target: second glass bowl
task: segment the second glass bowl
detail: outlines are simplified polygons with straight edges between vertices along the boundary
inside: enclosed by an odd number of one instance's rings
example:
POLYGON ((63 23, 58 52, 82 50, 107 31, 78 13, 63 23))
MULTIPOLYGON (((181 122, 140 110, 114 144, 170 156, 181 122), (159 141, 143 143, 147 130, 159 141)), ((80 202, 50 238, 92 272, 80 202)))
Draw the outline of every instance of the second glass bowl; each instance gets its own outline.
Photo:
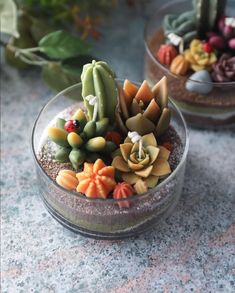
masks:
MULTIPOLYGON (((189 91, 185 88, 185 84, 188 78, 184 76, 178 76, 171 73, 168 68, 162 65, 155 57, 156 53, 160 47, 165 41, 162 25, 163 23, 164 16, 168 14, 180 14, 188 10, 192 10, 192 1, 184 0, 179 1, 173 1, 163 6, 155 12, 146 25, 144 38, 145 44, 145 66, 144 70, 145 78, 152 85, 159 81, 162 76, 166 75, 168 79, 168 85, 169 93, 173 100, 181 110, 189 124, 196 126, 203 127, 201 128, 228 125, 235 125, 235 82, 218 83, 212 82, 211 84, 213 88, 209 94, 204 95, 189 91)), ((229 0, 226 8, 229 16, 230 15, 234 8, 229 0)), ((200 86, 205 86, 206 82, 193 81, 200 86)))

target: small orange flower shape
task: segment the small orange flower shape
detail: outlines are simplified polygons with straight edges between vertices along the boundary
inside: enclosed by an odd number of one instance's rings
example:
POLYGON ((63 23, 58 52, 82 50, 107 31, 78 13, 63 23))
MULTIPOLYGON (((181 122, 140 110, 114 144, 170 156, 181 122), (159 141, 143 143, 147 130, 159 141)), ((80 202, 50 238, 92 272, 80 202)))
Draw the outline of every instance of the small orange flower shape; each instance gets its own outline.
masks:
MULTIPOLYGON (((115 188, 113 192, 113 198, 116 199, 124 199, 129 197, 135 194, 135 191, 131 185, 125 182, 121 182, 123 183, 118 183, 115 188)), ((130 206, 130 202, 128 201, 124 201, 122 202, 118 202, 119 207, 122 208, 129 208, 130 206)))
POLYGON ((95 163, 84 163, 84 168, 83 172, 77 173, 76 176, 79 182, 78 186, 77 187, 77 192, 79 192, 84 193, 87 197, 98 198, 107 198, 108 194, 113 190, 116 185, 116 183, 114 179, 114 167, 110 166, 106 166, 102 160, 101 159, 97 159, 95 163))
POLYGON ((63 169, 64 170, 60 170, 56 178, 56 180, 57 184, 58 184, 64 188, 68 190, 76 190, 77 184, 78 186, 78 181, 76 177, 76 173, 74 171, 63 169))

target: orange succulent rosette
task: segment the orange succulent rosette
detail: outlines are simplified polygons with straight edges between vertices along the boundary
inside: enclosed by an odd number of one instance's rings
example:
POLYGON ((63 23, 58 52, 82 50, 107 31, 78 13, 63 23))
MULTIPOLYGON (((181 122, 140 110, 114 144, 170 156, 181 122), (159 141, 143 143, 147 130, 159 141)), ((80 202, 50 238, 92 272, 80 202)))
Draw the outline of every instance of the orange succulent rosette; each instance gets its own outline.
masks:
POLYGON ((116 180, 115 182, 114 176, 115 172, 114 167, 110 166, 106 166, 101 159, 97 159, 95 163, 84 163, 84 168, 83 172, 77 173, 76 176, 79 182, 76 191, 84 194, 88 197, 93 198, 102 198, 104 199, 108 197, 109 193, 113 190, 116 185, 116 180))

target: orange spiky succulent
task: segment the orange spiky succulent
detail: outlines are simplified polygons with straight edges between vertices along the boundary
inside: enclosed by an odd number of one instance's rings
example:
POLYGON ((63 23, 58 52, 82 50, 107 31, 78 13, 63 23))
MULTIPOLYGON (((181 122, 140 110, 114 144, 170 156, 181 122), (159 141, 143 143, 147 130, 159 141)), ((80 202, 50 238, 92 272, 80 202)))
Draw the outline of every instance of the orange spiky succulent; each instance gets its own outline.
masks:
POLYGON ((84 193, 87 197, 100 198, 107 198, 109 193, 113 190, 116 185, 116 183, 114 177, 114 168, 111 166, 106 166, 102 160, 101 159, 97 159, 94 164, 92 163, 84 163, 84 168, 83 172, 77 173, 76 176, 79 182, 78 186, 77 187, 77 192, 79 192, 84 193))

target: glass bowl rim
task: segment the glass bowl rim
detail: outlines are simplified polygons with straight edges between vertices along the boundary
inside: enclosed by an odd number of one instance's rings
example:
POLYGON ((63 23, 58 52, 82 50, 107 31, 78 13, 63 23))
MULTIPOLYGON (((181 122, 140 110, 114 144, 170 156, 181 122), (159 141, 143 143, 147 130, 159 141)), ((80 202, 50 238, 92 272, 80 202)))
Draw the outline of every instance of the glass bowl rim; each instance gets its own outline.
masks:
MULTIPOLYGON (((144 31, 144 43, 146 50, 147 53, 155 64, 156 65, 160 67, 165 73, 173 77, 179 79, 181 79, 186 76, 183 76, 177 75, 173 73, 156 59, 150 49, 147 42, 147 32, 150 25, 150 24, 155 17, 156 20, 156 13, 159 14, 170 7, 174 6, 181 3, 188 2, 187 0, 176 0, 176 1, 163 4, 158 9, 151 13, 151 14, 145 24, 144 31)), ((206 81, 204 82, 192 79, 193 78, 187 77, 188 78, 186 79, 199 84, 208 84, 217 87, 235 86, 235 81, 227 82, 210 82, 206 81)))
MULTIPOLYGON (((39 162, 38 158, 36 154, 36 149, 34 143, 34 136, 38 121, 40 119, 41 115, 46 108, 54 101, 60 96, 67 92, 72 90, 77 87, 82 85, 81 81, 69 87, 58 93, 54 96, 47 102, 45 104, 41 109, 38 114, 32 128, 31 135, 31 149, 34 159, 36 162, 37 166, 53 185, 72 196, 78 197, 84 200, 91 201, 100 202, 104 203, 105 202, 114 203, 123 202, 127 201, 128 202, 136 201, 149 195, 149 193, 156 192, 158 191, 172 179, 179 171, 186 160, 189 148, 189 133, 186 122, 181 112, 176 104, 172 100, 169 96, 170 103, 172 104, 180 118, 183 125, 184 130, 185 134, 185 143, 183 146, 183 153, 179 163, 171 174, 159 184, 154 187, 146 192, 132 196, 128 198, 120 199, 108 198, 104 199, 98 198, 89 198, 77 192, 68 190, 61 186, 49 176, 39 162)), ((116 83, 125 81, 122 79, 115 79, 116 83)), ((136 84, 141 84, 138 82, 132 82, 136 84)))

